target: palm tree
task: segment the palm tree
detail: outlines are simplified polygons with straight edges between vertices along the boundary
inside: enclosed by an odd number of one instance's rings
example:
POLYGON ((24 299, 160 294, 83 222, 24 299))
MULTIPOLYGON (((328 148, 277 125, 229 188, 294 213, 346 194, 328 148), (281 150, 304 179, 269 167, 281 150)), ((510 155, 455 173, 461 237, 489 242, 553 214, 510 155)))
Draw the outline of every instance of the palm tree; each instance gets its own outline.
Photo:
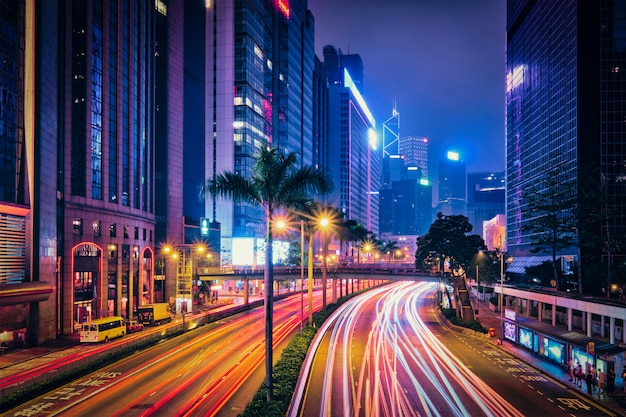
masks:
POLYGON ((231 198, 235 201, 250 203, 262 208, 265 212, 266 220, 266 247, 264 277, 265 334, 265 353, 267 401, 273 401, 272 369, 273 327, 273 279, 272 256, 272 229, 274 212, 279 209, 300 208, 310 200, 309 194, 329 192, 332 188, 332 182, 322 170, 308 166, 297 168, 297 156, 293 152, 286 154, 276 148, 263 148, 259 153, 253 167, 251 178, 245 178, 240 174, 232 172, 223 172, 207 183, 202 192, 203 197, 209 194, 226 198, 231 198))

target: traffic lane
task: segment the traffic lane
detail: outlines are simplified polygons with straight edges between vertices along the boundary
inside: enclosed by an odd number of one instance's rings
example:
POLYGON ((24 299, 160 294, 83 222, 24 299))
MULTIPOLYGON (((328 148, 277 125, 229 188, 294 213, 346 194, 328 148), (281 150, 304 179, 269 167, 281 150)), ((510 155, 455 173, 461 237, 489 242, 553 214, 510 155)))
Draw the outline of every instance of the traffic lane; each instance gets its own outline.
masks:
POLYGON ((526 415, 559 416, 567 415, 586 416, 616 415, 589 397, 552 378, 485 340, 450 331, 443 327, 436 317, 431 304, 425 303, 420 306, 420 314, 424 317, 431 331, 440 338, 447 348, 478 376, 488 384, 514 406, 526 415))
MULTIPOLYGON (((231 325, 220 334, 204 335, 210 327, 204 327, 175 339, 171 339, 95 373, 87 376, 13 410, 6 415, 57 415, 71 409, 80 411, 80 415, 110 416, 122 409, 127 410, 130 415, 138 415, 155 404, 166 393, 181 386, 181 376, 192 374, 198 367, 188 365, 206 362, 206 352, 215 352, 215 348, 211 349, 211 343, 217 343, 225 353, 222 361, 210 361, 211 368, 224 373, 241 357, 233 352, 244 354, 250 346, 256 343, 263 343, 264 325, 262 309, 257 311, 245 313, 230 321, 231 325), (200 348, 200 354, 189 349, 192 340, 198 338, 197 334, 203 335, 206 346, 200 348), (244 325, 249 331, 242 330, 244 325), (119 385, 121 389, 112 389, 119 385)), ((299 303, 299 298, 285 301, 287 307, 276 315, 275 320, 279 321, 294 315, 295 306, 299 303)), ((225 320, 219 323, 229 322, 225 320)))
MULTIPOLYGON (((260 366, 251 373, 239 389, 237 389, 216 414, 217 417, 237 417, 245 408, 252 399, 264 381, 265 375, 264 369, 260 366)), ((312 311, 315 312, 321 310, 322 306, 321 291, 317 290, 313 294, 313 300, 312 311)), ((274 360, 275 364, 280 358, 280 354, 288 342, 284 341, 275 351, 274 360)), ((308 307, 305 293, 305 311, 304 316, 305 322, 308 318, 308 307)))
POLYGON ((416 305, 425 300, 433 302, 429 294, 432 290, 434 283, 400 284, 388 297, 388 301, 381 305, 379 314, 383 319, 380 328, 387 329, 386 336, 389 346, 396 346, 393 350, 393 368, 385 372, 405 376, 389 390, 390 395, 380 397, 381 402, 386 401, 385 407, 396 410, 396 414, 405 415, 416 412, 420 414, 465 415, 520 415, 516 410, 462 365, 428 329, 423 322, 416 305))
MULTIPOLYGON (((393 284, 368 293, 369 302, 363 301, 363 297, 351 300, 334 315, 324 336, 323 343, 317 352, 301 410, 299 415, 418 415, 422 414, 445 415, 490 415, 490 409, 518 416, 512 408, 480 382, 457 370, 457 365, 442 352, 436 340, 422 339, 423 349, 412 348, 415 343, 396 324, 403 320, 395 314, 403 309, 399 301, 409 296, 415 284, 393 284), (351 348, 357 345, 365 345, 365 350, 359 349, 353 356, 351 348), (368 326, 362 318, 365 311, 370 312, 368 326), (359 363, 355 358, 363 351, 363 360, 359 363), (324 374, 325 379, 321 380, 315 376, 324 374), (353 342, 358 338, 360 343, 353 342)), ((406 320, 414 321, 415 311, 406 320)), ((424 332, 424 328, 418 328, 418 332, 424 332)))
MULTIPOLYGON (((336 335, 331 331, 324 332, 321 328, 317 337, 321 338, 319 345, 313 356, 310 373, 311 377, 306 385, 302 400, 302 406, 300 410, 301 416, 321 415, 322 406, 328 413, 328 408, 333 406, 330 402, 326 401, 326 387, 331 390, 335 387, 340 386, 341 379, 334 382, 331 380, 336 377, 332 369, 336 366, 341 367, 342 357, 337 359, 334 357, 337 353, 336 344, 336 335), (330 371, 326 369, 330 366, 330 371)), ((326 320, 323 327, 336 328, 340 319, 340 315, 334 314, 326 320)), ((380 290, 376 289, 368 291, 369 297, 375 297, 380 290)), ((344 305, 340 306, 338 310, 345 310, 353 301, 347 301, 344 305)), ((340 413, 332 415, 343 415, 342 411, 340 413)), ((371 324, 367 323, 364 325, 368 326, 371 324)))

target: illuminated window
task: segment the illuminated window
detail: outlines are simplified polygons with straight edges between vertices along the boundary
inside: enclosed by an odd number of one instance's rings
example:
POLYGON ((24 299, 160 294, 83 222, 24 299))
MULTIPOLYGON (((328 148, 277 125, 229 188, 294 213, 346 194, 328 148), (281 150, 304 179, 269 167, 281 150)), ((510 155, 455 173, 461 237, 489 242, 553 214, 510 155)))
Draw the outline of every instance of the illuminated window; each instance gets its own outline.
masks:
POLYGON ((73 219, 73 233, 76 235, 81 235, 83 234, 82 219, 73 219))
POLYGON ((97 237, 101 236, 101 222, 98 220, 93 220, 92 227, 94 236, 97 237))

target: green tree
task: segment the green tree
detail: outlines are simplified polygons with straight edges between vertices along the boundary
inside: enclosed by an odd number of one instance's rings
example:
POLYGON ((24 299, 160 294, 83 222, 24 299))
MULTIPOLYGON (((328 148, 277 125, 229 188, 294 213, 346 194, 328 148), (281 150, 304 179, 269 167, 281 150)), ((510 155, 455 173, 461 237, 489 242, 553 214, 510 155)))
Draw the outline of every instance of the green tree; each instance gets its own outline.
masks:
POLYGON ((354 249, 355 245, 360 251, 361 243, 368 237, 368 232, 364 225, 352 219, 348 219, 338 226, 338 231, 337 236, 340 242, 340 246, 345 256, 349 256, 348 251, 348 245, 346 244, 345 251, 344 253, 343 249, 343 243, 352 243, 354 249))
POLYGON ((430 227, 427 233, 417 239, 418 248, 416 252, 416 268, 421 269, 432 264, 434 258, 443 259, 443 256, 450 259, 452 269, 457 269, 461 266, 465 271, 470 267, 478 251, 486 248, 483 239, 477 235, 468 235, 472 230, 472 226, 469 222, 467 217, 462 215, 451 215, 447 216, 439 212, 437 218, 430 227))
POLYGON ((265 335, 265 364, 266 376, 265 381, 268 402, 273 400, 272 366, 273 362, 273 289, 272 246, 273 237, 272 233, 273 218, 276 211, 280 209, 300 208, 310 202, 310 195, 318 193, 324 194, 332 190, 332 182, 322 170, 308 166, 297 168, 297 155, 293 152, 285 154, 276 148, 262 148, 257 156, 250 178, 246 178, 238 173, 226 171, 218 175, 204 186, 202 192, 203 197, 208 194, 225 198, 231 198, 235 201, 249 203, 260 207, 264 210, 266 219, 266 251, 265 258, 264 281, 265 335))
POLYGON ((388 263, 392 261, 391 260, 394 256, 395 251, 399 249, 400 249, 396 241, 388 240, 384 240, 386 241, 379 241, 379 245, 380 251, 382 254, 387 256, 387 259, 388 263))
MULTIPOLYGON (((501 268, 500 251, 496 250, 481 250, 476 253, 476 255, 468 267, 468 272, 472 273, 475 277, 477 269, 478 271, 477 283, 487 284, 500 281, 500 272, 501 268)), ((502 254, 505 260, 507 258, 507 254, 502 254)), ((502 263, 503 267, 507 263, 502 263)))
POLYGON ((523 220, 521 230, 530 235, 531 253, 549 252, 552 257, 553 272, 556 289, 560 290, 562 286, 556 260, 559 253, 563 250, 575 246, 577 242, 576 234, 578 229, 576 218, 577 206, 577 195, 575 184, 564 171, 565 166, 561 164, 544 173, 539 181, 534 185, 526 188, 523 195, 524 207, 522 211, 523 220))

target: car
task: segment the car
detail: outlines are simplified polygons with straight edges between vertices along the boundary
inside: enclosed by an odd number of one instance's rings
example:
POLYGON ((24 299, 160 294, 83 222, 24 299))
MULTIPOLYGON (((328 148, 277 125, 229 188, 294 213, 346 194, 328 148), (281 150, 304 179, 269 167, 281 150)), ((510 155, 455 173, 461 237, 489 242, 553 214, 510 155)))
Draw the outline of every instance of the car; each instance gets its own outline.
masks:
POLYGON ((131 321, 127 323, 127 332, 130 333, 131 333, 143 330, 143 324, 136 320, 131 320, 131 321))

